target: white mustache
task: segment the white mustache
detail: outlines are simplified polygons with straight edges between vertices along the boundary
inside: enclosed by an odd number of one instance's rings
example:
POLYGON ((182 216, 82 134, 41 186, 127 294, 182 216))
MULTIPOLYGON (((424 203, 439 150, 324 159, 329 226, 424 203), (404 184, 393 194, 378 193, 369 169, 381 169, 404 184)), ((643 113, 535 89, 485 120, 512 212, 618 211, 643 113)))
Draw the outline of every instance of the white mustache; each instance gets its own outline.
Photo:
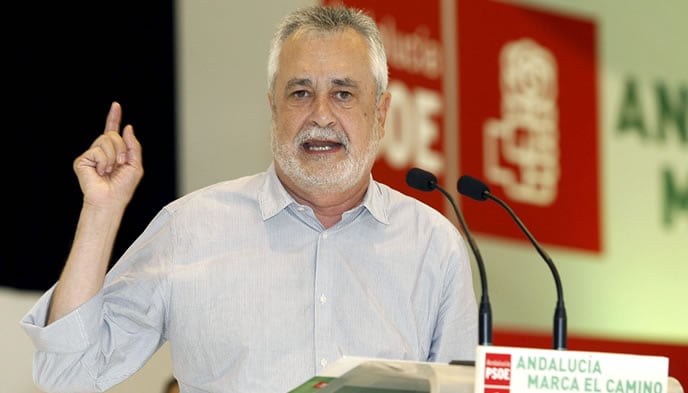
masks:
POLYGON ((333 140, 343 145, 348 152, 350 142, 347 135, 345 133, 339 132, 331 128, 312 127, 302 130, 298 133, 295 139, 296 145, 300 146, 310 139, 333 140))

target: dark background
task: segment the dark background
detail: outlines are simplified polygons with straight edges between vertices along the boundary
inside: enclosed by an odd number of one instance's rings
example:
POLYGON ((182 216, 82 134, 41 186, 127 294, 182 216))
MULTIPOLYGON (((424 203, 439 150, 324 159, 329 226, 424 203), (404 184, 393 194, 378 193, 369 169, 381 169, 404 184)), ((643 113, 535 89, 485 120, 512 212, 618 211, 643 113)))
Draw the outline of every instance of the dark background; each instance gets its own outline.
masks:
POLYGON ((176 196, 174 7, 172 1, 139 2, 127 0, 114 2, 86 2, 78 4, 48 2, 16 4, 5 10, 5 22, 15 26, 4 35, 5 83, 3 106, 4 173, 8 174, 1 189, 6 210, 4 245, 0 263, 0 285, 22 289, 45 290, 57 280, 70 248, 82 200, 82 195, 71 164, 103 130, 106 115, 113 99, 119 101, 123 108, 123 123, 132 123, 143 148, 144 177, 125 215, 113 255, 113 261, 118 258, 164 204, 176 196))

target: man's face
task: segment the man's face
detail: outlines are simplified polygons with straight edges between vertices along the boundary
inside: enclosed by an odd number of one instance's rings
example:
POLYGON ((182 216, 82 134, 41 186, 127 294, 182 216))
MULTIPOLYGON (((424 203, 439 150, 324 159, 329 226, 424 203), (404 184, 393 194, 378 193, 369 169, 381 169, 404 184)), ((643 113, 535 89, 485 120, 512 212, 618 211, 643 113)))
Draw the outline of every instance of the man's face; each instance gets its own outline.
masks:
POLYGON ((311 191, 339 192, 366 183, 377 152, 378 144, 384 133, 383 127, 389 100, 388 92, 383 95, 376 107, 376 84, 371 69, 368 49, 362 36, 350 29, 334 33, 297 32, 286 41, 280 54, 274 88, 269 97, 272 110, 272 149, 277 171, 281 178, 286 177, 292 186, 311 191))

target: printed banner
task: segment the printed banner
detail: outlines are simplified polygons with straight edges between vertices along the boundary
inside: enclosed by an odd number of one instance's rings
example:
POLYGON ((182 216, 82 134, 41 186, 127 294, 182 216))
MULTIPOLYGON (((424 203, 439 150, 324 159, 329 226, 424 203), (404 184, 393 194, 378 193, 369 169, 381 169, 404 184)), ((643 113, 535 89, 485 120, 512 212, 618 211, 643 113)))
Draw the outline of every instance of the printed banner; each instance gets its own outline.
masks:
MULTIPOLYGON (((596 252, 601 250, 599 142, 597 68, 597 30, 594 21, 493 1, 461 0, 457 8, 459 117, 460 129, 459 148, 460 172, 483 180, 495 195, 506 202, 519 216, 534 236, 542 243, 596 252)), ((476 206, 477 202, 469 200, 465 204, 465 218, 473 231, 526 241, 524 235, 499 206, 476 206)))
POLYGON ((647 356, 611 353, 491 346, 477 346, 474 393, 584 392, 589 393, 666 393, 668 380, 668 358, 660 356, 647 356))

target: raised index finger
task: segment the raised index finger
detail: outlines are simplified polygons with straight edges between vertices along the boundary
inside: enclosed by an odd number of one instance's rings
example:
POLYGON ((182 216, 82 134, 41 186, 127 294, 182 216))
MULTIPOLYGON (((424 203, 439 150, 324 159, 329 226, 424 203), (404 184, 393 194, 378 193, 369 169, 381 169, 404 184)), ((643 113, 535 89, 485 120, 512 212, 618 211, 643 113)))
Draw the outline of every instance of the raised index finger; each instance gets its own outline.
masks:
POLYGON ((122 116, 122 112, 121 105, 116 101, 112 103, 106 119, 106 122, 104 132, 105 134, 109 131, 116 131, 119 135, 120 129, 120 125, 122 116))

